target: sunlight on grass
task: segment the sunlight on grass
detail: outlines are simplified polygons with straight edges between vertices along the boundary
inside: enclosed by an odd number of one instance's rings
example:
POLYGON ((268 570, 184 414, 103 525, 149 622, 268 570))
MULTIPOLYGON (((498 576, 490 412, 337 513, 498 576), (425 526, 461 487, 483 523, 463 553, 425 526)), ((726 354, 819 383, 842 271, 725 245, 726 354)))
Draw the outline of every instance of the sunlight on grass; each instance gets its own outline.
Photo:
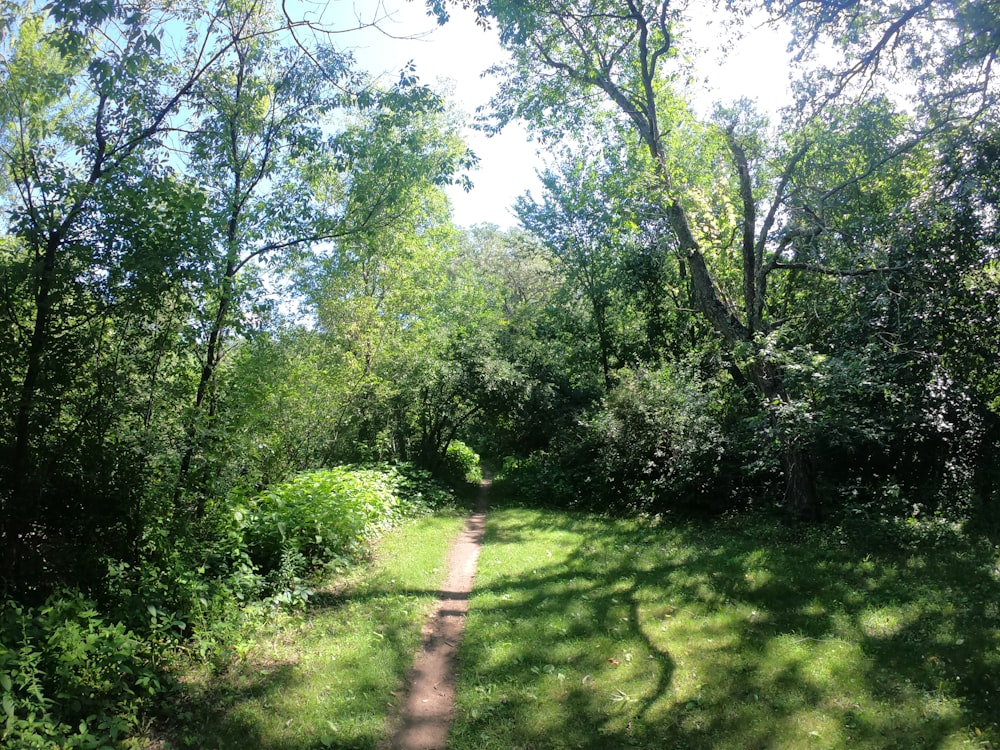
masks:
POLYGON ((908 607, 902 607, 895 604, 883 607, 867 608, 860 613, 858 620, 865 635, 871 638, 891 638, 900 634, 904 629, 909 627, 918 621, 920 613, 914 606, 908 607))
POLYGON ((391 532, 378 543, 376 561, 367 570, 355 572, 351 582, 335 582, 329 590, 316 593, 305 612, 295 615, 279 615, 265 632, 260 632, 243 648, 243 656, 221 675, 206 671, 189 676, 186 686, 191 719, 172 745, 192 748, 296 750, 310 748, 375 748, 387 737, 386 719, 419 644, 421 623, 434 601, 445 572, 445 553, 462 526, 462 517, 447 515, 425 518, 391 532))
POLYGON ((741 520, 672 526, 523 509, 503 509, 491 514, 460 660, 458 708, 449 746, 453 750, 488 748, 888 748, 987 748, 999 743, 997 691, 1000 687, 1000 627, 985 605, 1000 598, 1000 586, 977 549, 885 547, 876 557, 864 538, 826 541, 820 528, 805 542, 783 527, 741 520))

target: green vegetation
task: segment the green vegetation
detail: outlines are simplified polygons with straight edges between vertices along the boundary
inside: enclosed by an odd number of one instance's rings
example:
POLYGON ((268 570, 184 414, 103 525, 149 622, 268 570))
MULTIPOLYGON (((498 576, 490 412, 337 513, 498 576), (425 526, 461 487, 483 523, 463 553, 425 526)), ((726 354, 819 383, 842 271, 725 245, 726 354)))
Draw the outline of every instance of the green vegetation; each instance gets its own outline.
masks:
POLYGON ((927 748, 994 747, 1000 740, 997 712, 1000 669, 997 556, 992 546, 971 544, 953 527, 917 524, 878 528, 856 523, 793 529, 765 518, 740 516, 717 522, 686 522, 651 518, 621 519, 510 507, 491 513, 462 649, 457 717, 449 746, 457 750, 497 748, 927 748))
MULTIPOLYGON (((448 187, 469 188, 477 160, 462 139, 468 118, 408 66, 386 86, 356 68, 348 32, 275 0, 8 1, 0 4, 0 745, 126 746, 152 722, 166 695, 195 687, 214 713, 195 725, 226 725, 226 701, 240 706, 230 727, 282 745, 282 729, 263 716, 299 683, 315 685, 304 660, 292 669, 299 634, 321 652, 316 622, 363 615, 366 600, 395 611, 385 582, 356 581, 357 595, 336 606, 318 583, 363 560, 373 537, 443 501, 440 482, 460 489, 479 477, 478 458, 506 469, 527 503, 562 511, 608 512, 620 520, 530 514, 544 543, 548 528, 569 525, 533 570, 549 570, 549 596, 518 612, 526 624, 498 640, 525 662, 545 711, 516 713, 532 698, 506 688, 476 713, 512 713, 510 743, 596 742, 606 736, 652 745, 649 726, 683 745, 996 743, 993 546, 1000 530, 1000 6, 996 2, 489 0, 464 4, 496 33, 510 60, 494 69, 495 98, 479 111, 479 126, 494 130, 519 121, 549 154, 538 194, 519 198, 514 208, 520 227, 456 226, 448 187), (718 17, 717 52, 757 19, 784 27, 796 53, 789 63, 794 103, 787 110, 761 113, 749 98, 704 107, 701 57, 689 37, 711 4, 718 17), (544 632, 575 632, 569 619, 601 623, 601 642, 575 648, 572 639, 534 657, 544 632), (266 657, 248 634, 280 614, 282 652, 266 657), (612 535, 605 552, 575 538, 575 524, 612 535)), ((344 688, 368 713, 354 743, 374 742, 377 700, 397 677, 417 603, 399 609, 378 632, 394 642, 369 688, 344 688)), ((294 730, 302 744, 335 743, 313 716, 294 730)), ((470 658, 492 663, 480 630, 470 658)), ((443 23, 455 0, 428 0, 443 23)))
POLYGON ((129 736, 138 729, 142 711, 154 705, 163 688, 154 641, 137 637, 120 623, 109 624, 98 614, 95 604, 76 593, 64 593, 50 598, 36 612, 8 602, 0 614, 0 685, 4 718, 0 738, 10 748, 95 748, 129 736))
POLYGON ((390 729, 386 719, 419 644, 421 625, 435 599, 444 573, 445 554, 464 521, 458 513, 445 513, 408 522, 381 538, 373 562, 314 592, 306 606, 291 613, 276 612, 234 645, 236 652, 221 672, 196 665, 184 677, 171 707, 166 732, 173 747, 230 749, 245 748, 376 748, 390 729))
POLYGON ((457 440, 451 442, 447 448, 444 460, 444 474, 459 483, 467 482, 478 484, 482 479, 481 457, 474 450, 463 442, 457 440))
POLYGON ((251 728, 263 738, 279 729, 267 707, 272 693, 293 697, 292 708, 322 702, 308 717, 295 716, 312 735, 333 736, 325 721, 330 715, 347 716, 338 701, 355 701, 356 717, 337 730, 359 737, 378 737, 387 693, 396 687, 419 640, 420 623, 440 581, 444 552, 460 526, 453 493, 411 466, 345 467, 302 474, 235 510, 230 528, 214 552, 225 551, 228 558, 212 562, 209 549, 196 569, 180 554, 172 562, 176 578, 154 581, 164 570, 135 571, 124 565, 111 574, 115 587, 100 604, 73 590, 56 592, 37 608, 7 602, 0 614, 0 693, 4 715, 0 737, 7 746, 21 748, 96 747, 124 741, 144 728, 154 714, 188 717, 178 746, 207 746, 188 738, 203 725, 214 743, 228 736, 235 747, 251 728), (278 679, 302 658, 303 664, 290 683, 278 679), (220 717, 234 703, 240 703, 239 714, 223 721, 220 717), (243 701, 249 711, 262 726, 247 728, 243 701), (377 543, 377 566, 364 565, 377 543), (261 679, 281 665, 276 682, 261 679), (119 614, 117 622, 100 613, 102 608, 119 614), (330 686, 343 679, 346 693, 330 686), (391 526, 399 530, 381 538, 391 526), (334 677, 343 668, 348 676, 334 677))
POLYGON ((371 468, 342 466, 302 474, 269 490, 256 500, 247 512, 237 511, 242 522, 245 514, 247 544, 251 559, 263 570, 276 570, 291 557, 299 558, 304 571, 340 561, 347 562, 366 551, 371 540, 383 530, 399 522, 402 517, 429 511, 451 500, 451 495, 435 483, 428 473, 409 467, 384 466, 371 468))

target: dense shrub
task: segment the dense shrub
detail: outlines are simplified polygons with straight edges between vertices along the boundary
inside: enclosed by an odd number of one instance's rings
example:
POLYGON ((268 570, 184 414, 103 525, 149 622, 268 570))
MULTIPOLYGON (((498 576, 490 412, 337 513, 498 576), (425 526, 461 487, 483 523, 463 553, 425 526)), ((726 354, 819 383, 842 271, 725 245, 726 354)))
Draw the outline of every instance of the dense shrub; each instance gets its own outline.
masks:
POLYGON ((223 545, 217 540, 207 540, 200 550, 179 539, 171 551, 160 549, 152 550, 144 564, 136 565, 120 562, 109 562, 105 590, 100 599, 101 610, 112 612, 137 634, 161 650, 168 651, 182 645, 202 659, 223 658, 228 651, 227 641, 243 626, 245 605, 259 598, 265 591, 265 582, 248 556, 240 536, 223 545))
POLYGON ((454 440, 448 446, 443 464, 445 478, 452 481, 465 482, 476 482, 482 479, 480 464, 480 457, 478 453, 462 441, 454 440))
POLYGON ((120 747, 142 722, 147 709, 160 704, 171 685, 167 676, 173 659, 182 656, 224 665, 244 627, 280 606, 299 606, 309 595, 300 577, 307 570, 356 556, 382 529, 404 517, 449 504, 454 496, 427 472, 408 466, 382 466, 366 467, 347 466, 304 474, 276 487, 250 503, 210 505, 203 527, 214 530, 197 544, 166 524, 145 531, 141 564, 107 559, 104 585, 94 600, 76 591, 59 591, 35 609, 9 600, 0 609, 0 747, 23 749, 120 747))
POLYGON ((611 495, 628 498, 639 507, 659 508, 679 505, 716 506, 723 502, 724 491, 722 470, 728 444, 712 401, 712 396, 690 372, 663 368, 655 371, 622 371, 617 385, 607 398, 604 407, 591 422, 588 438, 601 479, 611 495))
POLYGON ((590 478, 583 461, 577 462, 571 460, 579 455, 570 450, 556 451, 537 450, 523 458, 510 456, 504 459, 500 478, 511 487, 513 496, 523 504, 547 507, 572 507, 580 505, 590 478))
POLYGON ((246 538, 251 559, 265 572, 282 570, 288 575, 328 563, 346 562, 364 551, 368 542, 382 530, 406 515, 421 511, 441 501, 441 497, 428 476, 408 467, 403 469, 382 465, 373 467, 344 466, 305 473, 271 489, 258 498, 246 516, 246 538))
POLYGON ((730 479, 746 457, 732 448, 726 436, 729 404, 718 392, 687 368, 669 365, 656 370, 620 370, 617 383, 592 415, 581 419, 575 432, 566 434, 548 450, 519 461, 511 475, 526 499, 550 505, 573 505, 618 511, 661 511, 671 509, 716 511, 731 505, 735 488, 730 479))
POLYGON ((53 594, 40 608, 30 609, 8 601, 0 612, 0 707, 2 711, 0 746, 14 748, 101 748, 128 735, 137 726, 144 703, 163 690, 162 678, 155 666, 156 656, 151 641, 142 639, 119 622, 110 624, 98 614, 95 603, 76 592, 53 594))

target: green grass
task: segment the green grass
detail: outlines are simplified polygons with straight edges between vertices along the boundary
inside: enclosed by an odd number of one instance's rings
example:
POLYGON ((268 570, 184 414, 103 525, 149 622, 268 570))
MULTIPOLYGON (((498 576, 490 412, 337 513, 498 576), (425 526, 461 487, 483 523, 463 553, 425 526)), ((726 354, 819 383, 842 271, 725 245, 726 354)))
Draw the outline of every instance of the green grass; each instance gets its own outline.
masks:
POLYGON ((789 528, 766 521, 735 520, 671 525, 513 508, 494 511, 490 517, 460 659, 457 718, 452 727, 450 750, 573 748, 907 748, 1000 747, 1000 586, 995 549, 964 544, 958 535, 908 544, 891 535, 859 537, 836 527, 789 528))
POLYGON ((206 668, 193 670, 184 677, 178 717, 167 730, 166 748, 190 747, 202 750, 294 750, 310 748, 375 748, 387 737, 387 719, 419 644, 421 624, 434 600, 445 573, 445 553, 461 528, 463 518, 454 514, 423 518, 388 533, 378 544, 375 563, 312 597, 305 612, 294 615, 276 615, 273 622, 239 646, 239 656, 222 675, 206 668))

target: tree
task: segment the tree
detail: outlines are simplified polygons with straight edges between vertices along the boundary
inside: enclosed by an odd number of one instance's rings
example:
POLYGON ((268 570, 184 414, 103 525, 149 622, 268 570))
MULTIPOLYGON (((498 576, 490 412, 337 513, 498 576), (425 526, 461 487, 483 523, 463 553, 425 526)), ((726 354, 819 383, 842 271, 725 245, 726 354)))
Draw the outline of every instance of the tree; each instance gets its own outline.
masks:
MULTIPOLYGON (((699 237, 690 217, 690 184, 679 168, 676 127, 688 120, 682 104, 671 94, 661 69, 675 56, 674 33, 677 15, 668 2, 645 4, 630 2, 622 7, 593 2, 565 8, 541 5, 528 10, 500 3, 488 7, 501 28, 501 37, 515 57, 507 72, 496 104, 499 123, 516 115, 565 125, 568 117, 552 113, 570 102, 589 101, 597 91, 625 116, 648 155, 651 178, 635 177, 656 193, 662 214, 674 237, 674 250, 689 276, 692 303, 731 349, 738 344, 753 346, 765 327, 763 322, 765 287, 770 267, 765 258, 793 170, 801 158, 803 149, 791 154, 786 171, 774 186, 774 199, 756 238, 758 203, 742 138, 754 133, 737 132, 735 121, 723 137, 738 178, 742 269, 742 304, 738 308, 723 293, 709 267, 705 246, 710 236, 699 237), (555 75, 535 72, 534 59, 539 58, 555 75)), ((795 440, 785 440, 786 502, 796 515, 814 516, 818 509, 809 461, 795 440)), ((767 403, 788 401, 773 363, 753 357, 748 379, 767 403)), ((771 253, 777 259, 794 237, 789 233, 771 253)), ((577 104, 570 104, 568 119, 576 121, 585 116, 577 104)), ((721 153, 717 139, 715 153, 721 153)))
MULTIPOLYGON (((535 202, 530 195, 518 200, 516 210, 521 224, 540 238, 564 267, 567 280, 583 294, 588 303, 597 341, 601 370, 606 390, 611 388, 613 364, 618 364, 622 347, 613 330, 614 323, 628 307, 620 293, 628 257, 637 241, 637 225, 627 206, 630 196, 620 179, 625 173, 620 155, 605 152, 601 160, 576 157, 566 151, 557 171, 550 168, 542 174, 543 202, 535 202)), ((580 149, 585 152, 597 150, 592 143, 580 149)))
POLYGON ((260 3, 224 3, 216 24, 217 44, 227 51, 193 89, 192 104, 195 126, 186 139, 190 152, 191 172, 206 186, 215 233, 213 244, 215 257, 206 294, 201 371, 187 428, 187 445, 180 460, 177 497, 186 489, 195 491, 195 518, 205 512, 204 480, 210 464, 204 464, 193 486, 188 486, 194 456, 212 449, 205 442, 217 413, 217 373, 223 358, 227 330, 253 327, 252 315, 241 307, 245 299, 261 295, 259 273, 285 255, 333 238, 345 231, 332 216, 341 206, 324 202, 317 192, 315 170, 308 160, 322 161, 326 146, 323 128, 342 101, 340 81, 347 77, 348 59, 323 45, 307 54, 297 47, 285 47, 268 31, 277 25, 275 12, 260 3))
POLYGON ((794 300, 795 286, 824 277, 849 279, 901 270, 880 265, 878 246, 858 246, 856 254, 828 252, 842 240, 839 224, 850 219, 842 197, 879 189, 879 179, 911 156, 922 140, 920 133, 908 138, 899 116, 880 112, 880 102, 787 126, 774 135, 746 103, 718 111, 711 122, 698 122, 678 93, 685 72, 679 62, 678 40, 683 41, 682 12, 669 2, 586 0, 570 4, 491 2, 477 10, 498 25, 501 41, 513 55, 510 65, 496 70, 501 76, 500 92, 493 103, 492 124, 496 128, 516 117, 524 118, 546 138, 555 138, 587 126, 594 113, 617 112, 623 124, 621 143, 634 143, 645 151, 644 167, 631 173, 634 183, 650 196, 651 222, 658 222, 689 283, 690 305, 712 327, 727 353, 735 383, 767 408, 772 434, 781 446, 786 484, 785 503, 797 517, 815 517, 820 512, 808 443, 808 409, 789 388, 784 355, 776 347, 783 322, 780 311, 785 300, 794 300), (827 147, 855 128, 864 142, 843 154, 827 147), (877 130, 884 122, 893 125, 888 133, 877 130))
MULTIPOLYGON (((3 381, 4 441, 0 473, 0 540, 5 554, 0 575, 6 588, 44 584, 43 568, 55 565, 42 547, 59 549, 59 529, 71 529, 73 516, 103 517, 106 529, 118 523, 98 513, 106 489, 129 476, 133 491, 142 483, 133 468, 115 462, 109 442, 131 434, 125 400, 134 397, 146 427, 152 427, 156 403, 162 400, 166 360, 183 361, 176 346, 186 334, 195 289, 202 287, 211 237, 204 231, 208 208, 201 190, 180 174, 183 119, 203 106, 214 71, 255 43, 299 26, 286 15, 255 25, 255 3, 214 5, 208 13, 202 3, 153 3, 137 6, 114 2, 80 3, 68 0, 45 5, 5 6, 1 40, 4 50, 0 104, 0 154, 10 242, 5 242, 4 283, 12 294, 3 343, 11 368, 3 381), (60 488, 87 485, 86 501, 60 488), (186 33, 184 43, 166 44, 165 37, 186 33), (143 380, 148 390, 141 399, 133 390, 143 380), (73 446, 80 461, 68 459, 67 446, 73 446), (100 467, 88 461, 108 457, 100 467)), ((168 454, 176 448, 167 429, 156 437, 168 454)), ((297 49, 315 66, 324 55, 297 49)), ((252 105, 262 104, 259 89, 252 105)))
POLYGON ((498 303, 498 289, 492 286, 478 273, 472 256, 461 252, 454 255, 449 268, 447 284, 440 290, 428 321, 429 329, 422 348, 416 354, 405 393, 410 404, 410 419, 416 434, 417 457, 425 465, 434 468, 443 466, 449 445, 459 437, 476 442, 476 436, 470 428, 480 419, 488 421, 517 409, 524 403, 530 386, 520 362, 510 358, 501 341, 502 332, 508 323, 498 303))
POLYGON ((780 0, 731 4, 742 10, 764 7, 774 19, 791 23, 797 60, 812 68, 801 93, 820 107, 846 93, 863 97, 874 88, 890 89, 899 82, 916 86, 911 100, 934 127, 950 127, 963 120, 975 119, 995 108, 998 92, 994 68, 1000 49, 995 31, 1000 25, 1000 10, 995 2, 964 3, 947 0, 918 0, 902 3, 868 0, 846 3, 823 0, 788 2, 780 0), (842 53, 843 58, 819 64, 813 59, 813 52, 826 42, 842 53))
POLYGON ((372 100, 349 121, 347 127, 333 139, 330 168, 343 192, 337 237, 296 271, 297 281, 317 319, 320 330, 341 361, 337 389, 330 397, 337 405, 338 416, 328 427, 327 459, 408 457, 411 432, 407 385, 413 372, 438 351, 431 343, 448 280, 456 238, 443 185, 467 180, 465 172, 476 160, 460 138, 458 122, 440 96, 410 80, 390 92, 372 92, 372 100))
POLYGON ((579 409, 602 395, 602 381, 595 363, 588 313, 566 276, 565 269, 542 244, 537 237, 522 229, 501 230, 489 224, 476 226, 466 231, 457 261, 457 272, 478 297, 469 297, 474 309, 483 311, 475 334, 484 342, 480 356, 493 359, 494 364, 483 366, 491 372, 513 374, 487 388, 477 402, 481 407, 464 432, 462 439, 476 446, 482 454, 497 459, 507 456, 527 456, 534 450, 544 449, 564 430, 571 429, 579 409))
POLYGON ((919 199, 912 199, 906 211, 884 211, 897 264, 906 263, 908 271, 883 284, 870 277, 858 298, 872 301, 864 316, 878 332, 869 338, 869 348, 885 358, 869 365, 887 379, 886 392, 896 392, 895 404, 884 404, 883 414, 906 402, 909 412, 887 442, 896 458, 901 483, 924 482, 936 504, 949 494, 965 497, 972 488, 984 499, 991 495, 987 470, 971 468, 996 440, 995 392, 981 377, 978 362, 992 358, 996 301, 992 283, 984 282, 995 262, 996 232, 987 216, 997 180, 976 153, 990 152, 998 93, 996 76, 998 9, 996 3, 957 3, 932 0, 898 4, 874 0, 849 4, 821 1, 805 3, 765 2, 773 17, 792 24, 797 59, 804 71, 799 103, 811 101, 810 111, 823 111, 834 102, 864 102, 880 94, 905 103, 913 114, 908 141, 923 143, 928 177, 919 199), (813 54, 821 46, 828 50, 822 57, 813 54), (963 360, 960 368, 944 364, 963 360), (974 473, 976 482, 964 481, 974 473))
POLYGON ((17 359, 16 374, 8 385, 14 393, 3 466, 4 490, 0 496, 4 586, 16 587, 35 577, 41 580, 39 549, 47 540, 45 508, 53 490, 43 462, 63 435, 74 434, 61 424, 62 400, 76 388, 72 374, 84 375, 81 365, 91 355, 87 338, 93 334, 107 300, 102 300, 108 266, 101 266, 100 191, 120 177, 119 187, 144 185, 138 174, 152 166, 147 155, 168 127, 169 119, 215 59, 217 51, 204 48, 196 58, 171 62, 161 53, 160 38, 166 25, 185 15, 182 6, 132 8, 111 3, 80 6, 67 1, 41 9, 26 4, 8 18, 1 112, 3 131, 0 141, 11 230, 18 239, 19 294, 18 334, 23 352, 17 359))

